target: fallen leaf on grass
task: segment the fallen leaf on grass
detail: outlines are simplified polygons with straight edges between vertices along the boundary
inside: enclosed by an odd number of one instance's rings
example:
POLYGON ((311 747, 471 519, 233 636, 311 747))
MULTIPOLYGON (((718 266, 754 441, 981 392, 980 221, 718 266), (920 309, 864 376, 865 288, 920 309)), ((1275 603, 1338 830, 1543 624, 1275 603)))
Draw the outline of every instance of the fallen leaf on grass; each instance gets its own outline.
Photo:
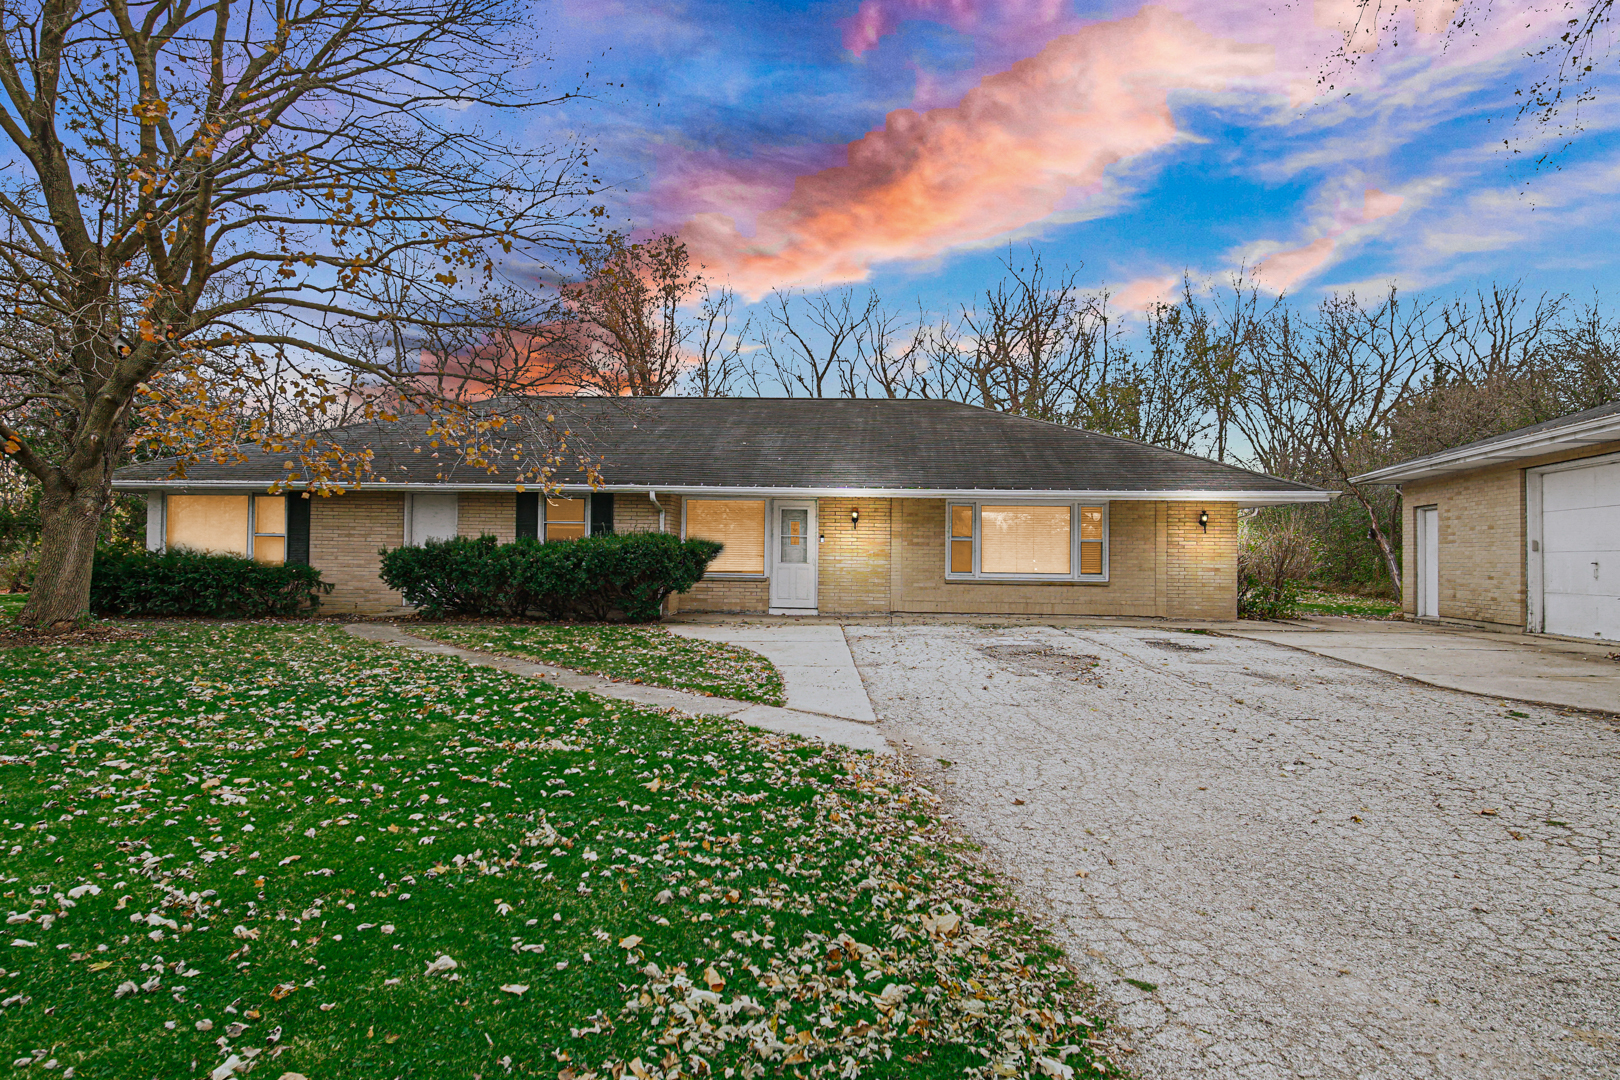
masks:
POLYGON ((529 986, 525 984, 510 984, 504 984, 499 987, 501 991, 520 996, 528 990, 529 986))
POLYGON ((704 971, 703 975, 705 982, 709 987, 711 991, 717 993, 725 987, 725 981, 711 965, 704 971))
POLYGON ((459 965, 449 955, 441 954, 435 959, 427 963, 425 974, 431 975, 445 973, 455 970, 459 965))
POLYGON ((630 935, 620 940, 619 947, 628 950, 632 950, 636 948, 641 944, 643 940, 640 936, 634 935, 630 935))

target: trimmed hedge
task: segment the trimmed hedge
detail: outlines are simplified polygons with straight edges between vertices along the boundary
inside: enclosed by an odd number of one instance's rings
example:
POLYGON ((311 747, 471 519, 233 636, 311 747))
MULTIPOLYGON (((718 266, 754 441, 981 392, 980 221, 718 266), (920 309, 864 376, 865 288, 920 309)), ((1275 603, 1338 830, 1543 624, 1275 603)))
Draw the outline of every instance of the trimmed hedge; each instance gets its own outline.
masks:
POLYGON ((685 593, 700 580, 723 545, 661 533, 627 533, 543 543, 529 537, 501 545, 493 537, 461 538, 382 550, 381 579, 429 618, 457 615, 523 617, 536 610, 551 618, 582 617, 606 621, 616 613, 631 622, 658 620, 664 600, 672 593, 685 593))
POLYGON ((182 549, 158 553, 144 550, 104 549, 97 551, 92 570, 90 606, 99 615, 142 616, 262 617, 295 615, 312 611, 319 605, 321 594, 331 592, 333 586, 320 580, 320 571, 303 564, 267 565, 242 556, 205 553, 182 549))

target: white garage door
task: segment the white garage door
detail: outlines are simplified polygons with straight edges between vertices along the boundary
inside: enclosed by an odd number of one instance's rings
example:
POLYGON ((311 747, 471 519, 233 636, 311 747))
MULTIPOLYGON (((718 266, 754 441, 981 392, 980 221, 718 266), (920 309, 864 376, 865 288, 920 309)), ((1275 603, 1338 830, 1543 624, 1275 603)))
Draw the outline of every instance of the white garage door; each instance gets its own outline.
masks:
POLYGON ((1543 613, 1544 632, 1586 638, 1620 639, 1620 462, 1546 473, 1542 480, 1543 613))

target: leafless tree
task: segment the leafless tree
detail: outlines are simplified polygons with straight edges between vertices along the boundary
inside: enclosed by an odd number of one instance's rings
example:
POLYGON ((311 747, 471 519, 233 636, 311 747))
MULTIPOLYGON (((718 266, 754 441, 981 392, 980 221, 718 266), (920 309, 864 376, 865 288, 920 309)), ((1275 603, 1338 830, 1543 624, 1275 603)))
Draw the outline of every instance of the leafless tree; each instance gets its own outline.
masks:
POLYGON ((1395 596, 1401 593, 1400 570, 1392 542, 1368 486, 1350 479, 1380 463, 1386 454, 1381 442, 1420 378, 1450 341, 1444 317, 1433 302, 1406 300, 1393 285, 1379 301, 1367 305, 1351 292, 1324 298, 1309 322, 1280 317, 1271 321, 1266 365, 1297 407, 1274 417, 1293 441, 1314 448, 1326 476, 1363 506, 1386 566, 1395 596))
POLYGON ((297 483, 354 482, 367 463, 233 416, 219 396, 256 397, 271 373, 302 382, 302 400, 316 413, 351 394, 374 416, 399 408, 434 409, 437 437, 469 460, 488 460, 490 438, 519 429, 535 475, 545 476, 555 442, 516 415, 496 423, 463 407, 474 393, 520 390, 528 374, 514 363, 480 367, 496 334, 531 314, 502 269, 508 252, 532 266, 589 234, 584 146, 517 146, 481 128, 478 118, 544 107, 566 98, 533 84, 534 28, 517 0, 217 0, 204 6, 190 0, 6 0, 0 7, 0 126, 17 156, 0 183, 0 288, 17 327, 0 349, 0 446, 41 484, 43 519, 39 577, 20 620, 39 628, 69 623, 85 612, 96 527, 109 504, 111 476, 137 427, 183 457, 229 453, 245 441, 288 453, 297 483), (426 353, 449 334, 476 347, 462 354, 426 353), (448 376, 436 390, 423 385, 424 363, 448 376))
POLYGON ((735 313, 735 294, 727 288, 708 293, 704 298, 693 337, 695 342, 692 363, 683 376, 683 389, 689 396, 708 397, 730 397, 739 389, 747 372, 744 355, 752 322, 745 317, 740 328, 733 332, 732 323, 735 313))
POLYGON ((868 293, 863 301, 857 301, 853 288, 845 288, 808 294, 782 290, 772 293, 766 302, 765 323, 757 340, 783 391, 790 397, 800 395, 816 398, 838 396, 853 378, 848 372, 860 363, 855 343, 866 333, 880 303, 875 293, 868 293))

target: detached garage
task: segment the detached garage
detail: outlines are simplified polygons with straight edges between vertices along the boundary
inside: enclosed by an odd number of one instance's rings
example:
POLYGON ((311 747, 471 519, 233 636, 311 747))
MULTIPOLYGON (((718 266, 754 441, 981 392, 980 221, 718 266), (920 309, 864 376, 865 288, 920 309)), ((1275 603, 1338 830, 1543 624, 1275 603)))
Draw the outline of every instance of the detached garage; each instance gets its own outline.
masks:
POLYGON ((1405 561, 1403 590, 1407 617, 1602 641, 1620 640, 1620 401, 1359 476, 1357 482, 1398 483, 1403 496, 1405 561))

